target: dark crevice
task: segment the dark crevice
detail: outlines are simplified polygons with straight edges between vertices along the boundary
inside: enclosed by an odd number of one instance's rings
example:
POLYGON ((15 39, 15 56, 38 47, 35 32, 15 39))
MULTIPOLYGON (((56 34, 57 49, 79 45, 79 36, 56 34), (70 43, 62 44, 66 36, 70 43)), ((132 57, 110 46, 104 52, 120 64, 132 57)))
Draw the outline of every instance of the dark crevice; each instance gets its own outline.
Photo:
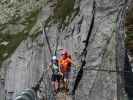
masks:
POLYGON ((127 54, 127 49, 125 53, 125 67, 124 67, 124 70, 125 72, 124 71, 125 89, 128 95, 129 100, 131 99, 132 100, 133 99, 133 72, 132 71, 131 65, 129 61, 128 54, 127 54), (128 71, 128 73, 126 73, 126 71, 128 71), (132 99, 131 99, 132 98, 132 99))
POLYGON ((78 33, 82 32, 81 31, 81 25, 83 21, 83 15, 82 17, 78 23, 78 33))
POLYGON ((95 5, 95 3, 96 5, 95 0, 93 2, 93 4, 92 17, 89 29, 87 37, 85 41, 84 40, 85 46, 82 53, 81 54, 81 67, 77 75, 74 86, 72 92, 73 95, 75 95, 75 92, 83 75, 83 68, 86 64, 86 61, 85 61, 87 53, 87 49, 89 42, 89 41, 92 31, 94 25, 95 15, 95 7, 96 9, 95 5))
MULTIPOLYGON (((116 70, 119 71, 123 71, 127 70, 124 65, 126 61, 125 62, 125 57, 124 59, 122 58, 126 56, 125 54, 125 50, 124 41, 123 41, 125 38, 124 34, 125 32, 124 27, 125 29, 124 25, 124 21, 126 13, 126 10, 127 4, 123 4, 123 7, 120 7, 120 8, 117 14, 116 23, 116 30, 117 28, 116 33, 117 33, 116 36, 116 42, 117 40, 116 47, 116 59, 115 57, 116 61, 116 70)), ((117 99, 120 100, 124 100, 125 97, 126 99, 125 92, 125 87, 124 89, 125 82, 124 84, 125 80, 125 74, 127 73, 123 72, 122 73, 118 73, 116 74, 117 76, 116 75, 117 80, 116 78, 117 86, 117 91, 116 89, 117 93, 117 99)))
POLYGON ((128 1, 124 1, 129 5, 126 5, 130 8, 126 9, 126 14, 125 12, 126 17, 125 20, 126 34, 125 44, 126 48, 125 54, 125 58, 124 71, 128 71, 128 73, 124 73, 124 80, 125 90, 127 94, 129 100, 133 100, 133 78, 132 65, 131 67, 132 61, 132 55, 133 51, 131 50, 133 50, 132 46, 132 42, 133 38, 132 39, 132 34, 133 30, 132 32, 133 26, 132 28, 133 22, 132 23, 133 15, 132 10, 133 12, 132 4, 131 0, 126 0, 128 1), (131 60, 129 60, 128 55, 131 57, 131 60))

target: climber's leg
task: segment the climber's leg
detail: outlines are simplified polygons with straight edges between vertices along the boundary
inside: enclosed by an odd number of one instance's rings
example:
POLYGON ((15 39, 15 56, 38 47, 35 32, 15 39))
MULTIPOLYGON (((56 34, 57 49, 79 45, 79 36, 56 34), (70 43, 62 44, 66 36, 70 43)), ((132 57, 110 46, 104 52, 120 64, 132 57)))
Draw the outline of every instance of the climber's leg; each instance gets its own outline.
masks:
POLYGON ((69 81, 69 72, 65 72, 64 75, 64 81, 65 91, 68 92, 69 91, 68 87, 69 81))
POLYGON ((56 89, 55 84, 56 78, 54 74, 53 73, 51 79, 52 83, 52 87, 55 92, 56 89))

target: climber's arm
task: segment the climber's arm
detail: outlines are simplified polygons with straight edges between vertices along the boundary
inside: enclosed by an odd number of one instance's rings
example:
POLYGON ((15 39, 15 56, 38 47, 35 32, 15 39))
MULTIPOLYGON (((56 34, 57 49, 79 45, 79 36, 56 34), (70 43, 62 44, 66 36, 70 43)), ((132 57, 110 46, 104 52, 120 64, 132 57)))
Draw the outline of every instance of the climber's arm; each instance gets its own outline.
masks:
POLYGON ((50 71, 52 64, 50 63, 47 68, 48 71, 50 71))
POLYGON ((80 65, 75 63, 72 59, 69 58, 69 60, 71 63, 72 64, 76 67, 79 68, 80 66, 80 65))

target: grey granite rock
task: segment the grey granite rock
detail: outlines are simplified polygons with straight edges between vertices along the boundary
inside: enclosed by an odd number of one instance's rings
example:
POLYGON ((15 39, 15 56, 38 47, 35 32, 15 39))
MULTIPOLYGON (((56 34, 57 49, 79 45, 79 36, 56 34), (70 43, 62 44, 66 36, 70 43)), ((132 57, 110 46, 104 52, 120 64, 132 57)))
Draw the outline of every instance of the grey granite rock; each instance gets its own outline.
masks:
MULTIPOLYGON (((26 88, 31 88, 39 79, 44 70, 46 70, 48 64, 51 58, 47 43, 44 37, 41 33, 42 28, 40 27, 40 23, 43 23, 47 28, 46 32, 48 36, 50 43, 52 51, 55 52, 57 40, 59 43, 57 50, 57 54, 60 54, 60 49, 66 48, 72 56, 72 59, 78 64, 82 65, 82 59, 86 62, 85 66, 82 66, 81 70, 83 70, 83 75, 77 86, 75 90, 75 94, 74 99, 77 100, 124 100, 126 94, 124 90, 123 84, 124 80, 122 75, 116 72, 118 70, 124 70, 124 38, 124 27, 123 25, 127 4, 126 0, 75 0, 74 9, 78 8, 76 15, 75 16, 73 11, 71 15, 68 15, 64 23, 54 22, 54 18, 49 20, 50 16, 54 16, 53 10, 54 10, 53 4, 57 3, 53 0, 47 2, 47 5, 39 6, 41 8, 33 26, 31 27, 30 32, 28 29, 28 35, 35 35, 34 39, 29 36, 23 40, 21 42, 17 47, 10 57, 2 62, 1 74, 0 75, 4 80, 4 86, 1 80, 0 83, 0 94, 1 98, 13 98, 15 97, 16 93, 26 88), (87 52, 82 55, 82 53, 85 49, 87 52), (6 94, 5 97, 1 95, 6 94), (67 26, 65 22, 69 24, 67 26), (60 26, 62 23, 62 27, 60 26)), ((41 92, 37 92, 40 99, 45 98, 49 98, 49 100, 52 100, 53 95, 52 94, 51 85, 49 80, 48 73, 46 72, 43 80, 40 87, 41 92), (51 96, 51 98, 48 97, 51 96)), ((36 3, 34 0, 31 0, 27 5, 26 0, 22 4, 25 9, 21 11, 20 15, 24 15, 26 13, 25 10, 27 6, 36 3)), ((0 16, 0 23, 8 23, 11 18, 4 13, 6 15, 0 16), (6 21, 4 16, 7 17, 6 21)), ((22 30, 17 29, 16 26, 9 25, 9 29, 16 32, 22 31, 24 27, 20 26, 22 30)), ((21 5, 16 2, 12 0, 11 5, 16 4, 21 5)), ((40 0, 38 5, 42 5, 43 1, 44 0, 40 0)), ((10 16, 16 11, 11 9, 12 12, 10 16)), ((29 12, 34 11, 34 9, 29 9, 29 12)), ((4 6, 3 10, 9 7, 4 6)), ((2 30, 3 34, 6 29, 2 30)), ((22 16, 21 18, 20 22, 22 20, 22 16)))

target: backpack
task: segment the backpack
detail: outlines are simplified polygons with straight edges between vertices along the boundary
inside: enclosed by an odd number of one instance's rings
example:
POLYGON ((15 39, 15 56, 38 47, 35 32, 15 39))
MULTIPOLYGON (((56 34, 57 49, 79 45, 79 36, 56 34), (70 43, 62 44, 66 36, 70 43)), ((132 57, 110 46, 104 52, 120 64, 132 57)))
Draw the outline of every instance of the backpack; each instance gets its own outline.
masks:
POLYGON ((53 63, 53 61, 51 61, 52 65, 52 71, 54 74, 58 74, 59 71, 58 60, 56 60, 56 64, 53 63))

